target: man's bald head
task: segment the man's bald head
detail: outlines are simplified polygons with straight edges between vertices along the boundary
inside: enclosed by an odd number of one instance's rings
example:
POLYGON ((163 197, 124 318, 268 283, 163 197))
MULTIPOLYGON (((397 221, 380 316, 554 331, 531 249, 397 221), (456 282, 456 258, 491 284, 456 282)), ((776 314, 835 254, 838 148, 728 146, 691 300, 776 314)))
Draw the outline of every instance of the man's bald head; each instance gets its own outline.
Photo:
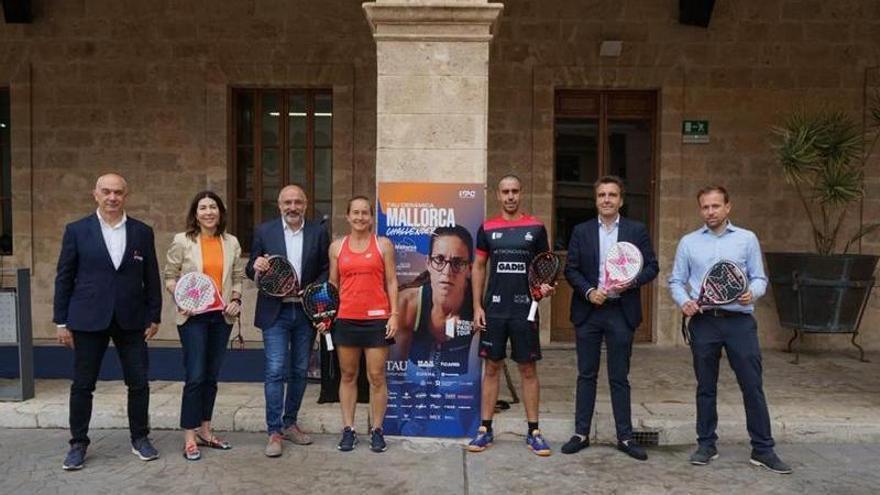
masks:
POLYGON ((96 182, 95 191, 99 190, 102 186, 102 182, 105 186, 108 185, 112 185, 114 186, 121 185, 125 192, 128 193, 128 187, 127 182, 124 177, 119 174, 115 173, 108 173, 98 177, 96 182))
POLYGON ((114 173, 110 173, 101 176, 97 179, 95 189, 93 194, 100 213, 105 220, 114 220, 121 217, 124 212, 124 206, 128 191, 128 186, 126 181, 121 175, 114 173))
POLYGON ((278 201, 279 210, 286 223, 293 228, 299 228, 303 223, 307 209, 308 202, 306 194, 304 190, 301 186, 294 184, 283 187, 279 194, 278 201))

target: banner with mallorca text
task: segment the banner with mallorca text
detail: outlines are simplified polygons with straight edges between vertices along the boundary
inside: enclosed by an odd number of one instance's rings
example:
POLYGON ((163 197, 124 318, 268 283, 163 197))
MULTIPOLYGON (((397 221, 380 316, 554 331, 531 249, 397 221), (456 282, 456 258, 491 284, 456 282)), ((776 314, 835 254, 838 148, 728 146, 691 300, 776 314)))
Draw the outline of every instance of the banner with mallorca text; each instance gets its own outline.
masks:
POLYGON ((399 287, 398 309, 399 329, 386 364, 386 377, 388 385, 388 407, 383 427, 386 433, 393 435, 460 437, 474 435, 480 421, 481 362, 478 353, 479 339, 473 330, 473 314, 470 272, 477 231, 484 218, 484 184, 380 183, 377 189, 377 233, 388 238, 394 243, 399 287))

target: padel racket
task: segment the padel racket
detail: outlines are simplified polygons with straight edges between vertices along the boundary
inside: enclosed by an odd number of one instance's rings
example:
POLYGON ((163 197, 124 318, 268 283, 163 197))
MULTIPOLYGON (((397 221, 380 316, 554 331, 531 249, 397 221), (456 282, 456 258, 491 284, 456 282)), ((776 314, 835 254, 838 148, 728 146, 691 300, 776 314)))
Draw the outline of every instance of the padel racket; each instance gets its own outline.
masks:
POLYGON ((643 266, 643 257, 641 251, 634 244, 627 242, 617 242, 611 246, 608 250, 604 264, 605 275, 604 286, 606 290, 614 286, 625 285, 634 281, 640 272, 643 266))
POLYGON ((307 316, 316 328, 321 322, 325 324, 324 338, 329 352, 334 349, 329 327, 335 318, 339 305, 339 297, 337 288, 328 282, 314 283, 306 287, 303 294, 302 303, 307 316))
POLYGON ((538 301, 542 300, 541 286, 544 284, 553 285, 558 275, 560 268, 560 258, 551 252, 544 252, 538 254, 531 262, 529 267, 528 276, 529 287, 532 301, 527 320, 532 322, 535 321, 536 314, 538 307, 538 301))
POLYGON ((277 255, 273 255, 266 258, 269 264, 269 268, 262 272, 256 272, 255 281, 259 289, 268 295, 278 297, 286 297, 295 293, 299 288, 298 277, 292 265, 284 256, 277 255))
POLYGON ((194 315, 224 309, 225 304, 212 278, 200 272, 190 272, 181 276, 175 285, 174 294, 174 298, 175 302, 179 308, 194 315))
MULTIPOLYGON (((712 265, 704 276, 700 289, 700 293, 696 302, 700 309, 716 307, 732 303, 748 291, 748 278, 741 268, 734 262, 727 260, 722 260, 712 265)), ((686 342, 690 341, 687 334, 686 316, 682 317, 682 335, 686 342)))

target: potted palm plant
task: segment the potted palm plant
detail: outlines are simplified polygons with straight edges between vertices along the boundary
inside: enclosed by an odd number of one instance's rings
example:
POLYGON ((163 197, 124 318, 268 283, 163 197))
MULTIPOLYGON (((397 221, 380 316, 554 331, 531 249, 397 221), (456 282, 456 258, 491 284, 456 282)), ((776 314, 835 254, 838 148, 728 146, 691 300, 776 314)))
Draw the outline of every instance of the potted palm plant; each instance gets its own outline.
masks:
POLYGON ((874 273, 879 256, 851 252, 862 237, 880 229, 876 213, 869 214, 867 223, 863 215, 859 216, 857 230, 847 229, 847 218, 854 206, 863 200, 865 171, 880 136, 880 93, 876 93, 867 106, 865 124, 860 126, 844 112, 835 110, 796 111, 785 117, 782 123, 772 129, 775 136, 774 147, 787 181, 794 189, 803 207, 811 228, 815 253, 766 252, 769 274, 781 326, 794 330, 789 346, 802 333, 852 333, 852 343, 860 350, 860 358, 864 361, 864 353, 855 341, 860 320, 874 284, 874 273))

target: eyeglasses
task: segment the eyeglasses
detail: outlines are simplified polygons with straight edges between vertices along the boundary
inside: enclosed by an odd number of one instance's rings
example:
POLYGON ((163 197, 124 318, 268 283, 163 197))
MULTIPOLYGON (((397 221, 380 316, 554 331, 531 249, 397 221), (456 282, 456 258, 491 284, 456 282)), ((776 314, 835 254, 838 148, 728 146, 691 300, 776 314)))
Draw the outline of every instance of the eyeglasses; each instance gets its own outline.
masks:
POLYGON ((458 257, 448 258, 448 260, 444 255, 428 256, 430 266, 435 270, 439 272, 443 271, 448 264, 450 266, 452 273, 459 273, 467 268, 470 263, 467 259, 458 257))

